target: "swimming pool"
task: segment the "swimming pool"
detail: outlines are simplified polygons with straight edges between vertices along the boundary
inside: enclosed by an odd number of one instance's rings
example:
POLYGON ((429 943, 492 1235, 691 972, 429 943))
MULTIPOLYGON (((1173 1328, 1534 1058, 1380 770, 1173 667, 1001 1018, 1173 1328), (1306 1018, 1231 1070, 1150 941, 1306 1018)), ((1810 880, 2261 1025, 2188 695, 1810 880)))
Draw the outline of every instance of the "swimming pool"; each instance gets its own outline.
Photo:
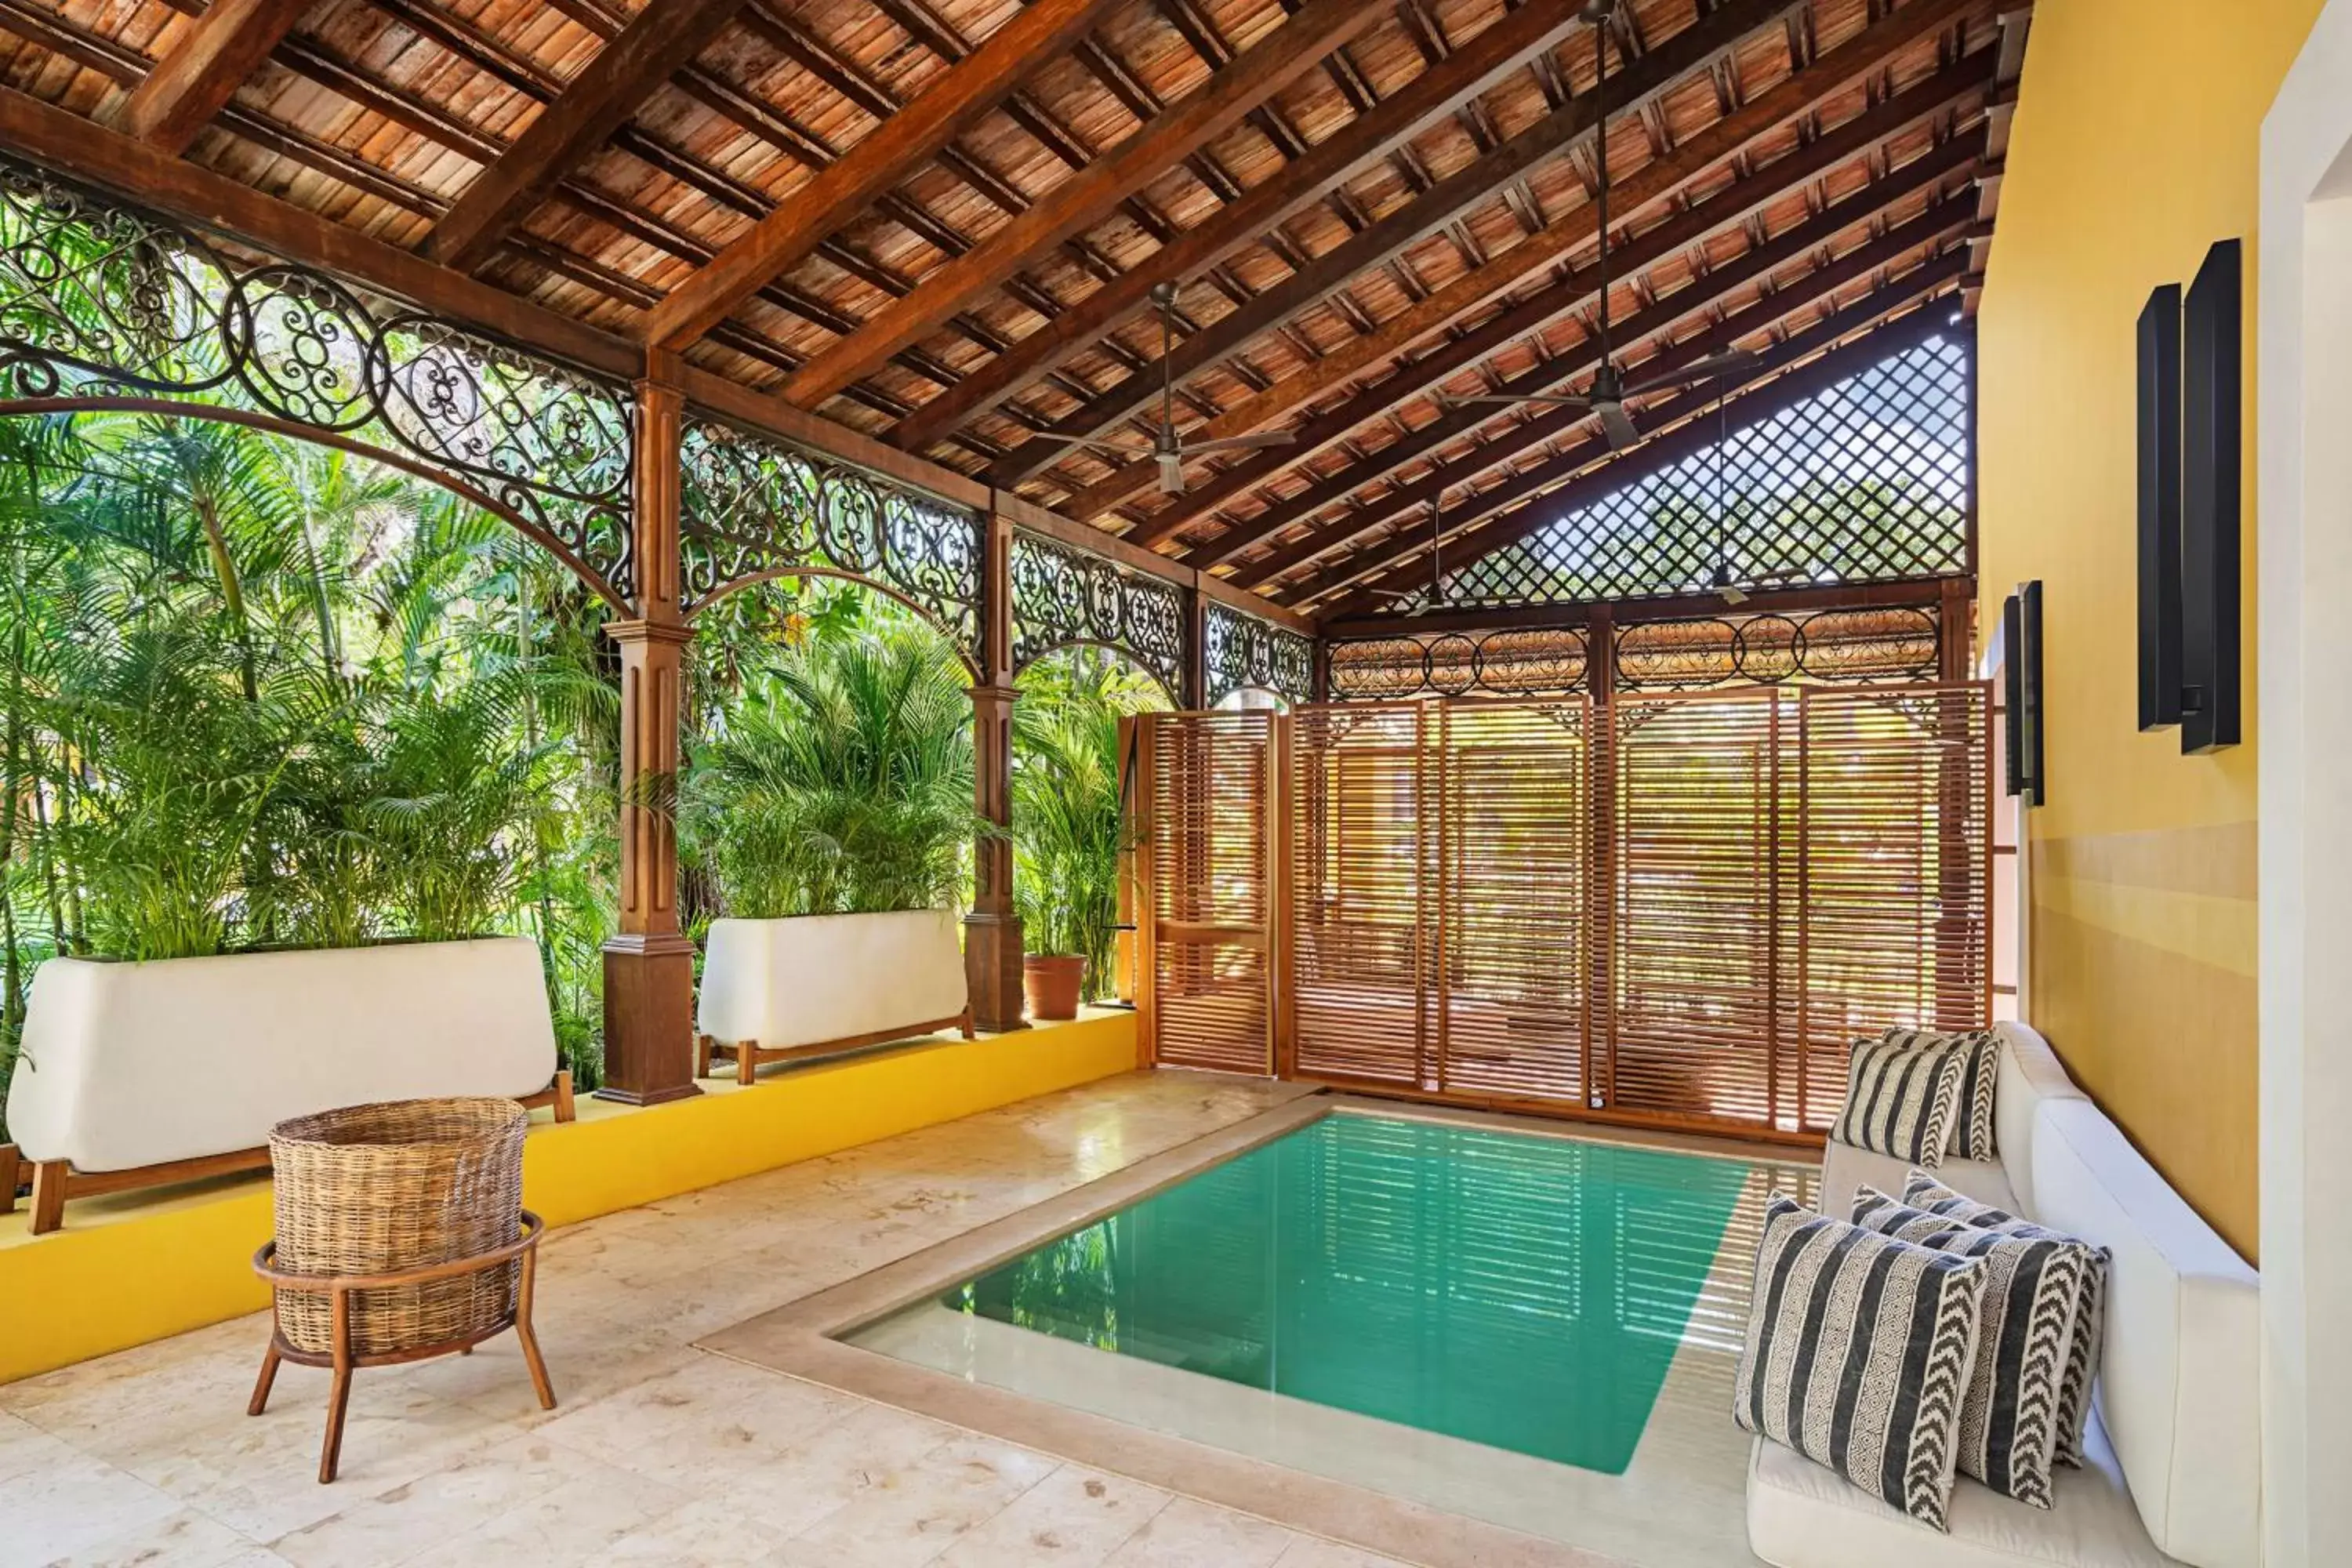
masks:
POLYGON ((1330 1115, 1217 1165, 945 1292, 947 1309, 1095 1348, 1431 1432, 1615 1476, 1627 1468, 1682 1341, 1749 1173, 1739 1162, 1623 1145, 1361 1115, 1330 1115))

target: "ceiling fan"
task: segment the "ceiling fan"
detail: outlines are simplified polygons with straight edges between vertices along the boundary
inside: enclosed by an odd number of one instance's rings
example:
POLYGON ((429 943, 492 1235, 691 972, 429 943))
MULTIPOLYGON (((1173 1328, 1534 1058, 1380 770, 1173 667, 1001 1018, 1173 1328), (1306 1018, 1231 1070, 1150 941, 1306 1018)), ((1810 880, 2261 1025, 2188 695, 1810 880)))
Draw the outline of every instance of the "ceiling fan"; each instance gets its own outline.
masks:
POLYGON ((1443 526, 1443 495, 1431 499, 1427 503, 1431 537, 1428 554, 1431 563, 1431 583, 1427 588, 1409 591, 1371 587, 1366 591, 1372 596, 1412 606, 1404 613, 1409 617, 1416 617, 1447 606, 1449 596, 1442 564, 1443 526))
POLYGON ((1200 440, 1188 440, 1176 427, 1173 405, 1172 348, 1179 287, 1174 281, 1164 281, 1153 286, 1150 296, 1160 317, 1162 329, 1162 391, 1160 426, 1148 447, 1128 441, 1041 432, 1033 438, 1109 453, 1130 459, 1148 458, 1155 462, 1160 493, 1174 496, 1185 493, 1183 465, 1188 458, 1209 452, 1261 448, 1295 443, 1294 430, 1274 430, 1200 440))
POLYGON ((1611 334, 1608 118, 1605 32, 1619 0, 1589 0, 1580 15, 1591 25, 1596 73, 1595 97, 1599 106, 1595 141, 1597 168, 1600 364, 1588 391, 1580 395, 1540 394, 1453 396, 1441 393, 1437 400, 1445 408, 1475 404, 1524 405, 1579 409, 1598 416, 1611 449, 1622 449, 1639 442, 1642 435, 1624 408, 1629 395, 1699 383, 1750 369, 1759 363, 1754 355, 1735 350, 1716 354, 1682 368, 1627 380, 1613 358, 1611 334))
MULTIPOLYGON (((1723 599, 1727 606, 1735 608, 1748 602, 1753 590, 1802 581, 1809 575, 1801 568, 1787 568, 1735 577, 1730 564, 1730 516, 1727 495, 1727 382, 1731 370, 1762 363, 1759 356, 1735 353, 1712 356, 1714 361, 1741 360, 1742 364, 1712 371, 1718 378, 1715 399, 1718 430, 1714 447, 1714 476, 1717 536, 1716 560, 1706 586, 1723 599)), ((1701 361, 1689 367, 1694 372, 1711 361, 1701 361)))

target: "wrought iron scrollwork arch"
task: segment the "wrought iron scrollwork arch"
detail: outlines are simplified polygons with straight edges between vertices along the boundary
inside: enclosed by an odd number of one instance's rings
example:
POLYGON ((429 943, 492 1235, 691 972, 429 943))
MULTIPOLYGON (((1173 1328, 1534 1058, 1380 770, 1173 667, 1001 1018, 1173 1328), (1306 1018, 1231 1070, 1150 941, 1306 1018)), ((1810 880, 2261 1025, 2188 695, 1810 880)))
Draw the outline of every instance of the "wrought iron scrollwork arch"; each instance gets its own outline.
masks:
POLYGON ((1220 603, 1210 603, 1204 613, 1205 657, 1209 689, 1202 696, 1211 706, 1238 689, 1254 689, 1273 692, 1297 707, 1313 700, 1314 655, 1312 640, 1286 628, 1245 615, 1220 603))
POLYGON ((615 607, 625 608, 635 584, 629 509, 635 434, 626 388, 434 319, 370 300, 330 277, 282 260, 242 268, 188 229, 21 163, 0 158, 0 413, 121 409, 227 420, 326 441, 440 481, 539 540, 615 607))
POLYGON ((1017 531, 1011 545, 1011 601, 1013 663, 1017 671, 1054 649, 1078 645, 1098 646, 1124 653, 1155 679, 1172 703, 1181 701, 1181 673, 1190 652, 1183 595, 1174 584, 1056 542, 1017 531))
POLYGON ((968 664, 978 668, 983 563, 981 524, 976 514, 856 468, 702 416, 690 416, 681 436, 683 602, 689 615, 742 586, 782 576, 830 575, 865 583, 917 610, 948 635, 968 664))

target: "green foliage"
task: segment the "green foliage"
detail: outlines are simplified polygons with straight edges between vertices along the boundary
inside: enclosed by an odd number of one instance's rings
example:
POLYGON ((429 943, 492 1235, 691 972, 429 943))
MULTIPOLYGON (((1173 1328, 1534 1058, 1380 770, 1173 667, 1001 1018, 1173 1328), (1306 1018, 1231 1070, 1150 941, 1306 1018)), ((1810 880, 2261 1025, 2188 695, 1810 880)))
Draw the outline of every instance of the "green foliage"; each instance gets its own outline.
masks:
POLYGON ((1111 989, 1111 954, 1118 925, 1118 879, 1120 853, 1129 846, 1118 781, 1118 721, 1123 715, 1165 705, 1148 679, 1099 650, 1081 647, 1053 656, 1026 672, 1014 710, 1013 816, 1015 849, 1015 898, 1030 952, 1086 956, 1085 998, 1098 1001, 1111 989))
POLYGON ((982 827, 972 807, 971 706, 961 669, 943 639, 920 626, 887 618, 875 628, 768 645, 763 659, 737 661, 732 702, 712 712, 677 792, 680 839, 694 860, 713 872, 726 912, 751 919, 936 907, 952 903, 961 884, 964 847, 982 827))
POLYGON ((613 921, 616 691, 598 600, 540 550, 443 491, 341 452, 199 421, 81 416, 0 421, 0 742, 7 777, 0 795, 1 1076, 14 1049, 33 970, 54 952, 150 960, 269 945, 325 946, 514 931, 540 942, 562 1044, 579 1087, 594 1087, 601 1060, 601 946, 613 921))

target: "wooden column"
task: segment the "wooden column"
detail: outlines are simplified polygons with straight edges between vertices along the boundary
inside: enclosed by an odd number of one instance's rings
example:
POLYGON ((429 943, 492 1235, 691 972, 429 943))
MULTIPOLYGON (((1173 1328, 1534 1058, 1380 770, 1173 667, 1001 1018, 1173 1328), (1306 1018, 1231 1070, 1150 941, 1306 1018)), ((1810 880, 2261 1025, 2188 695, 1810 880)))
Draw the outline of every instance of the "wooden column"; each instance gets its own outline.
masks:
POLYGON ((1586 947, 1588 961, 1585 1018, 1585 1101, 1591 1108, 1615 1104, 1615 627, 1609 605, 1593 606, 1585 627, 1590 731, 1586 738, 1588 808, 1591 837, 1587 862, 1586 947))
MULTIPOLYGON (((1002 828, 1011 826, 1011 723, 1015 697, 1011 621, 1011 520, 992 512, 983 519, 984 539, 981 679, 973 688, 975 802, 981 816, 1002 828)), ((976 846, 974 901, 965 922, 965 955, 968 988, 976 1027, 999 1032, 1024 1027, 1023 978, 1024 936, 1013 898, 1013 852, 1009 840, 985 837, 976 846)))
POLYGON ((1196 585, 1182 590, 1186 625, 1185 661, 1179 677, 1178 708, 1186 710, 1202 710, 1210 708, 1207 661, 1207 596, 1196 585))
POLYGON ((596 1096, 630 1104, 652 1104, 698 1094, 692 1053, 692 944, 678 927, 677 843, 668 796, 678 771, 685 652, 693 636, 679 609, 680 430, 684 397, 674 384, 649 377, 636 384, 636 465, 633 500, 636 616, 607 626, 621 652, 619 930, 604 948, 605 1080, 596 1096))

